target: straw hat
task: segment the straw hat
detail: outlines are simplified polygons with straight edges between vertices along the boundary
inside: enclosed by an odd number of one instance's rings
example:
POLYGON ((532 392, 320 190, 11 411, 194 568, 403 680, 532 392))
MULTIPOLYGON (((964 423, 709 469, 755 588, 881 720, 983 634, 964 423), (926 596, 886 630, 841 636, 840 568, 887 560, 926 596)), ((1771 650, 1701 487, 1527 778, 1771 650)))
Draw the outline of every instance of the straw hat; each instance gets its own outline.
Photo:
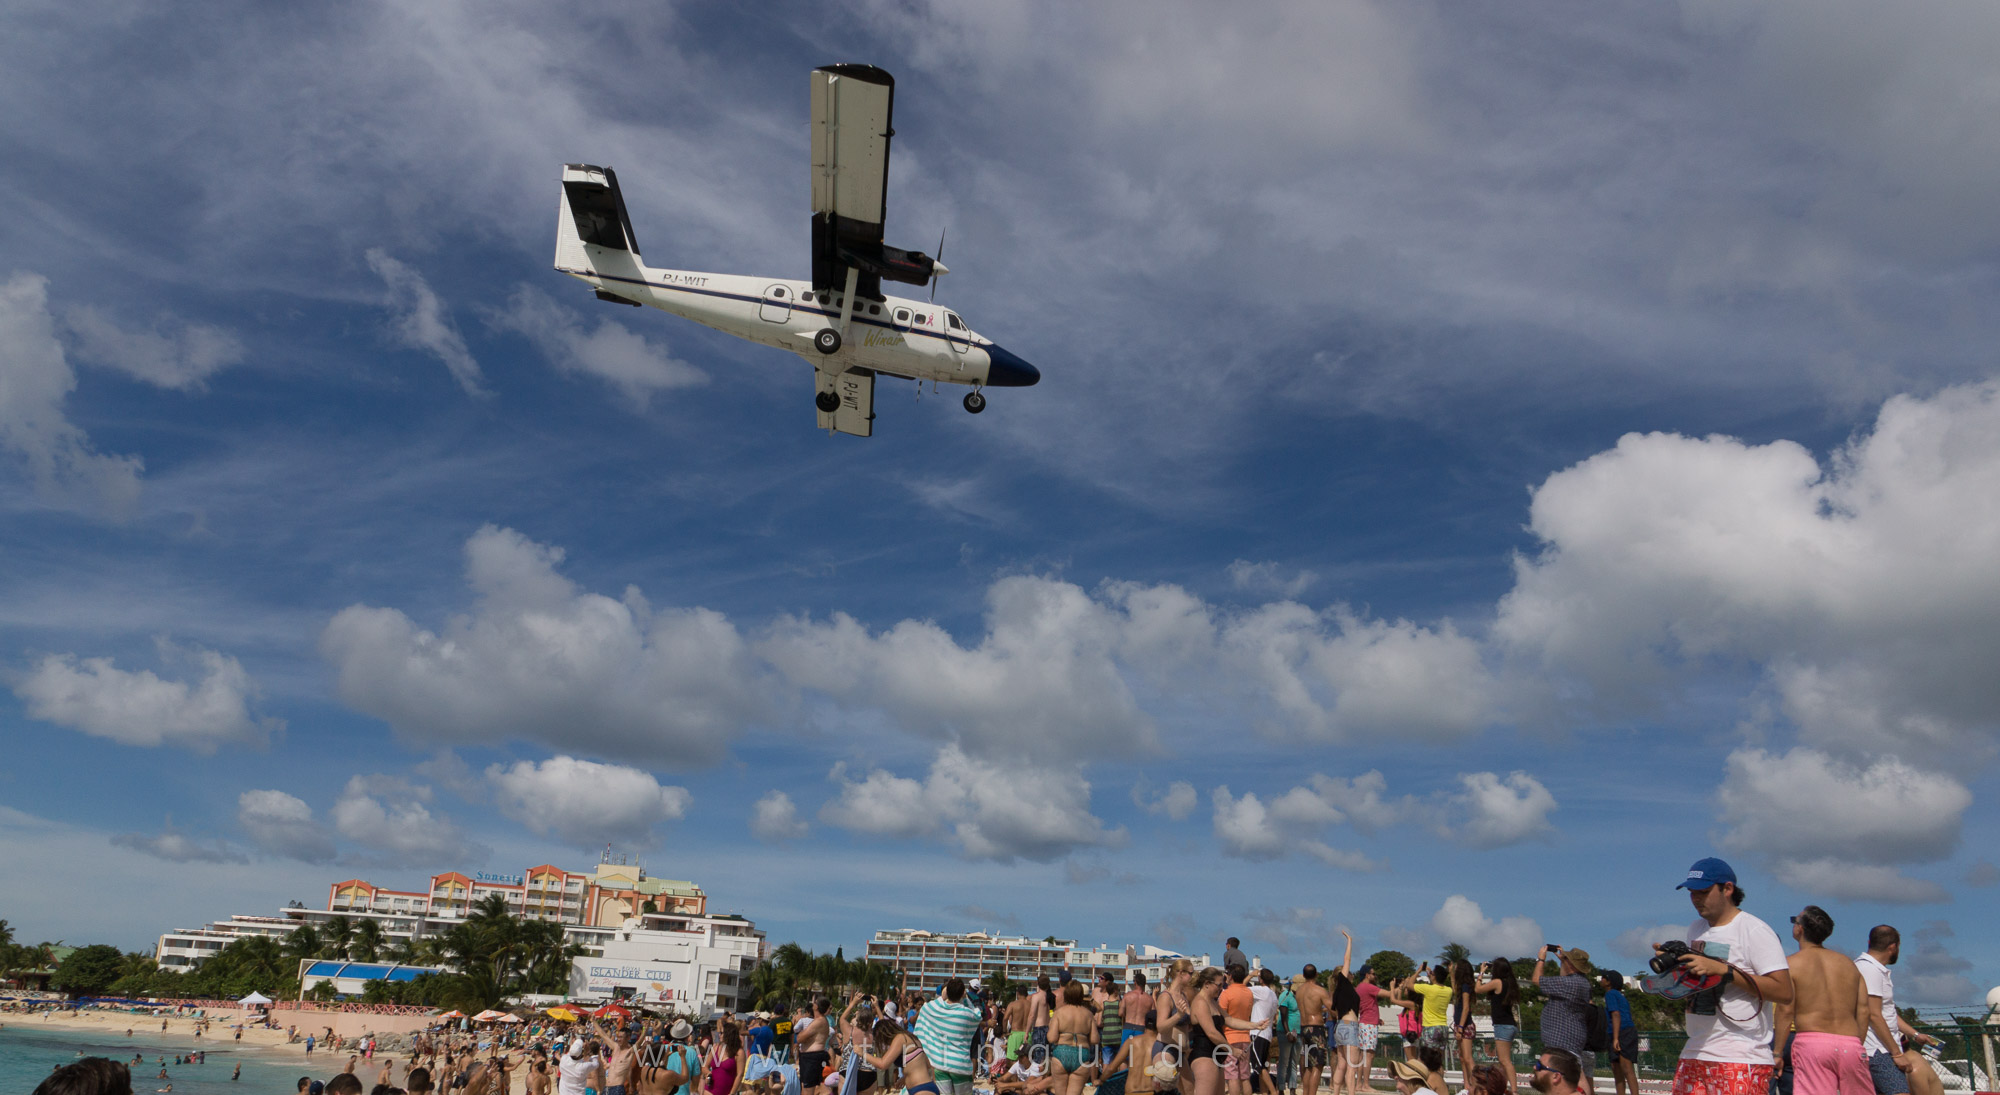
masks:
POLYGON ((1396 1059, 1391 1059, 1390 1064, 1391 1072, 1396 1078, 1423 1084, 1430 1077, 1430 1070, 1420 1061, 1408 1061, 1396 1059))

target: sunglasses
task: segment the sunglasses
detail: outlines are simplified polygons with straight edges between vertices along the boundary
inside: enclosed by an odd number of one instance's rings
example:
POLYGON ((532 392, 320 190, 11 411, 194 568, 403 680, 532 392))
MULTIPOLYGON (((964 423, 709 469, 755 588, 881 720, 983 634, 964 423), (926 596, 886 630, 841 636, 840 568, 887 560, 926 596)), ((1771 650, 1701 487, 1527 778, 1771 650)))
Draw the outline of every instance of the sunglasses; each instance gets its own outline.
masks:
POLYGON ((1540 1071, 1556 1071, 1553 1067, 1549 1066, 1537 1059, 1533 1062, 1533 1071, 1539 1072, 1540 1071))

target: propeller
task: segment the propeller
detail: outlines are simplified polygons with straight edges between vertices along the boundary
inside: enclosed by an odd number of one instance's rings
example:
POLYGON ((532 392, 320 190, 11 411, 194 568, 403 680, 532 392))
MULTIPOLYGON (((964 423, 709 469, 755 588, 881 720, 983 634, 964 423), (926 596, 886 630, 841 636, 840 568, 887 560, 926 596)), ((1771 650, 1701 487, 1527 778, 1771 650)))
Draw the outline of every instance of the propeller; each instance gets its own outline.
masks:
POLYGON ((938 277, 949 270, 941 263, 945 240, 945 230, 941 229, 940 240, 936 255, 933 260, 933 273, 930 282, 930 301, 934 303, 938 277))

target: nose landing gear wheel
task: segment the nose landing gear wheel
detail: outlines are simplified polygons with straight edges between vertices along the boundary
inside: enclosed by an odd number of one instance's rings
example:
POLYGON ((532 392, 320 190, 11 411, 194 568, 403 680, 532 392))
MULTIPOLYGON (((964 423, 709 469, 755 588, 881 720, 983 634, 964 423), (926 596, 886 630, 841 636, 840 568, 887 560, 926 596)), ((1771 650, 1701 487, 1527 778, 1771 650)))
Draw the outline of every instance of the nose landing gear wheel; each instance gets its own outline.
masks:
POLYGON ((815 348, 823 354, 831 355, 841 349, 842 341, 840 333, 832 328, 825 328, 816 333, 814 341, 815 348))
POLYGON ((835 413, 840 407, 840 399, 836 393, 829 391, 817 393, 815 399, 816 407, 820 412, 835 413))
POLYGON ((966 411, 973 414, 981 413, 986 407, 986 399, 980 392, 974 391, 964 396, 963 405, 966 411))

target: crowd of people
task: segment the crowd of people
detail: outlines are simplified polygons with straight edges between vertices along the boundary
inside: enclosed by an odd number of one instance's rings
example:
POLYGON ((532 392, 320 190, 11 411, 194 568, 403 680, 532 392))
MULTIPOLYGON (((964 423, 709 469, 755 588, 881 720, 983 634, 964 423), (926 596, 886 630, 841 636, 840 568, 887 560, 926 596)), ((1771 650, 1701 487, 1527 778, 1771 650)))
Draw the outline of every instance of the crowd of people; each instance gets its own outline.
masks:
MULTIPOLYGON (((1355 968, 1351 936, 1337 966, 1305 965, 1288 979, 1248 961, 1231 937, 1218 967, 1174 959, 1157 985, 1137 971, 1122 985, 1107 971, 1088 984, 1066 969, 1042 975, 1026 991, 991 993, 952 977, 934 993, 852 994, 842 1003, 817 994, 792 1007, 699 1025, 686 1019, 591 1020, 500 1036, 442 1029, 415 1040, 406 1059, 372 1063, 372 1044, 325 1084, 301 1077, 298 1095, 512 1095, 517 1082, 528 1095, 969 1095, 976 1085, 1002 1095, 1181 1095, 1354 1095, 1372 1088, 1379 1067, 1401 1095, 1452 1095, 1449 1070, 1455 1064, 1460 1095, 1514 1095, 1522 1082, 1514 1064, 1524 993, 1512 961, 1460 959, 1389 980, 1367 965, 1355 968), (1401 1054, 1380 1051, 1383 1007, 1402 1007, 1401 1054), (1492 1064, 1478 1064, 1480 1008, 1489 1019, 1492 1064)), ((1672 1095, 1943 1095, 1938 1079, 1911 1047, 1936 1041, 1911 1027, 1895 1009, 1892 973, 1901 945, 1893 925, 1873 927, 1866 952, 1852 960, 1825 947, 1834 925, 1826 911, 1810 904, 1790 919, 1797 950, 1788 955, 1771 925, 1743 910, 1744 892, 1728 863, 1712 858, 1696 862, 1682 881, 1697 915, 1682 940, 1662 940, 1639 988, 1682 1004, 1686 1038, 1673 1078, 1672 1095)), ((1528 980, 1541 998, 1539 1051, 1525 1080, 1540 1095, 1638 1095, 1638 1031, 1621 973, 1596 970, 1585 951, 1549 945, 1536 954, 1528 980)), ((55 1085, 57 1074, 36 1095, 104 1095, 114 1088, 55 1085)))

